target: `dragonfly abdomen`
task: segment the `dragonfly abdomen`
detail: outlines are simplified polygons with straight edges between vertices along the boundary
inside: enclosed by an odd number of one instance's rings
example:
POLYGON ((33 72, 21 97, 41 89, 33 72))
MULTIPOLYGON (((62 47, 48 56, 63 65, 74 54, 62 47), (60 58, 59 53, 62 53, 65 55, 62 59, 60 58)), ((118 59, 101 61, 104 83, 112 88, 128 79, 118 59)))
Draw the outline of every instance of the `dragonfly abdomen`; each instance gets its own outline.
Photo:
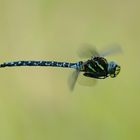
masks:
POLYGON ((64 62, 50 61, 15 61, 11 62, 7 62, 0 64, 0 67, 9 67, 24 66, 45 66, 56 67, 71 68, 78 69, 80 67, 81 63, 81 62, 74 63, 64 62))

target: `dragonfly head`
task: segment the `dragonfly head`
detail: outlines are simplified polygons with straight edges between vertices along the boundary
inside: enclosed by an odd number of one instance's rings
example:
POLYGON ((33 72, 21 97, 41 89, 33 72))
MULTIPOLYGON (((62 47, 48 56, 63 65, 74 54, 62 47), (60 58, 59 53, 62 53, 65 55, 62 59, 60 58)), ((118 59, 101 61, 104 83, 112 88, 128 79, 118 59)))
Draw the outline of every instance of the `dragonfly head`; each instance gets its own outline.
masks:
POLYGON ((117 76, 120 72, 121 67, 117 64, 114 62, 112 61, 108 63, 108 73, 111 78, 113 78, 117 76))

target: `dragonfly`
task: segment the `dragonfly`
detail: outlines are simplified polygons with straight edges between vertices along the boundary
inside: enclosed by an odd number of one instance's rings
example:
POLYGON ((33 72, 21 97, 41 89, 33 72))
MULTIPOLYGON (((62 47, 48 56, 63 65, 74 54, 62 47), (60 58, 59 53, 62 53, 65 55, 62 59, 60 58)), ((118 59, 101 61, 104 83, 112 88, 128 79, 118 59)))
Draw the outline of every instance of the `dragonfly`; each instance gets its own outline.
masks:
POLYGON ((51 61, 47 60, 43 61, 36 61, 32 60, 24 61, 17 61, 5 62, 0 64, 0 68, 10 67, 25 66, 41 66, 48 67, 46 66, 55 67, 70 68, 74 69, 74 70, 69 79, 69 86, 72 91, 74 88, 79 75, 81 73, 85 76, 89 78, 98 79, 104 79, 108 77, 115 78, 120 72, 121 67, 114 61, 107 61, 107 59, 105 57, 111 54, 121 52, 121 47, 118 45, 113 45, 107 49, 99 53, 96 49, 96 48, 91 45, 87 44, 89 45, 85 45, 84 49, 81 49, 78 53, 79 57, 86 60, 75 62, 67 62, 51 61))

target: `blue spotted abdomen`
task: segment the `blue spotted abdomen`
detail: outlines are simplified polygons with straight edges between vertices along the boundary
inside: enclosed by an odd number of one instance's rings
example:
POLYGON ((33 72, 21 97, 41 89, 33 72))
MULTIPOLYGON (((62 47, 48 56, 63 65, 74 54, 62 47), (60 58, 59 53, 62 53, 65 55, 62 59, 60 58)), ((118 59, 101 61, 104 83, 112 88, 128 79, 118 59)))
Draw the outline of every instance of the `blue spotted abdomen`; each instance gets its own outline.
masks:
POLYGON ((14 61, 12 62, 7 62, 0 64, 0 67, 8 67, 23 66, 46 66, 57 67, 72 68, 76 69, 80 68, 81 62, 74 63, 64 62, 50 61, 14 61))

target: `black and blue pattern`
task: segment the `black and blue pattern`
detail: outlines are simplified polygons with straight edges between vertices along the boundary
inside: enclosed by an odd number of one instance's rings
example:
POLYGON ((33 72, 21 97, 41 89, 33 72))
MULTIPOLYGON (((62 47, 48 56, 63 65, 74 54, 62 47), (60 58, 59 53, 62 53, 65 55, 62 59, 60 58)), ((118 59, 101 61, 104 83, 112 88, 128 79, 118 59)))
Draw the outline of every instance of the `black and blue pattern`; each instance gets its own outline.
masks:
POLYGON ((54 67, 71 68, 75 69, 79 72, 84 72, 83 75, 89 77, 99 79, 104 79, 109 76, 112 77, 112 78, 117 76, 120 71, 120 66, 119 66, 114 62, 107 62, 107 60, 105 58, 101 57, 94 57, 86 61, 85 62, 81 61, 74 63, 65 62, 51 61, 19 61, 7 62, 0 64, 1 69, 2 68, 7 67, 26 66, 42 66, 46 67, 47 66, 54 67))
POLYGON ((70 89, 73 90, 77 79, 78 79, 79 73, 82 72, 84 76, 97 79, 104 79, 110 76, 112 78, 116 77, 119 74, 120 70, 120 66, 116 63, 114 61, 108 62, 104 57, 110 53, 114 53, 121 49, 114 47, 110 52, 109 50, 104 53, 100 56, 96 49, 89 48, 84 52, 79 54, 79 56, 85 58, 90 58, 85 61, 81 61, 73 63, 67 62, 49 61, 45 60, 47 61, 19 61, 5 62, 0 64, 0 68, 10 67, 25 66, 33 66, 54 67, 71 68, 76 70, 73 72, 71 77, 69 81, 70 89))
POLYGON ((2 63, 0 64, 0 68, 10 67, 25 66, 33 66, 54 67, 71 68, 76 70, 73 72, 70 84, 71 89, 73 89, 79 74, 81 72, 84 76, 97 79, 104 79, 110 76, 112 78, 116 77, 119 74, 121 67, 116 63, 114 61, 108 62, 104 57, 109 54, 114 53, 120 52, 120 46, 111 48, 111 51, 110 49, 100 54, 97 52, 95 48, 91 48, 87 46, 86 45, 86 50, 82 51, 84 52, 79 53, 79 56, 82 58, 86 58, 87 60, 73 63, 67 62, 49 61, 48 60, 44 61, 15 61, 2 63))
POLYGON ((50 61, 14 61, 12 62, 7 62, 0 64, 0 67, 9 67, 24 66, 46 66, 57 67, 70 68, 79 69, 81 66, 82 62, 73 63, 65 62, 50 61))

